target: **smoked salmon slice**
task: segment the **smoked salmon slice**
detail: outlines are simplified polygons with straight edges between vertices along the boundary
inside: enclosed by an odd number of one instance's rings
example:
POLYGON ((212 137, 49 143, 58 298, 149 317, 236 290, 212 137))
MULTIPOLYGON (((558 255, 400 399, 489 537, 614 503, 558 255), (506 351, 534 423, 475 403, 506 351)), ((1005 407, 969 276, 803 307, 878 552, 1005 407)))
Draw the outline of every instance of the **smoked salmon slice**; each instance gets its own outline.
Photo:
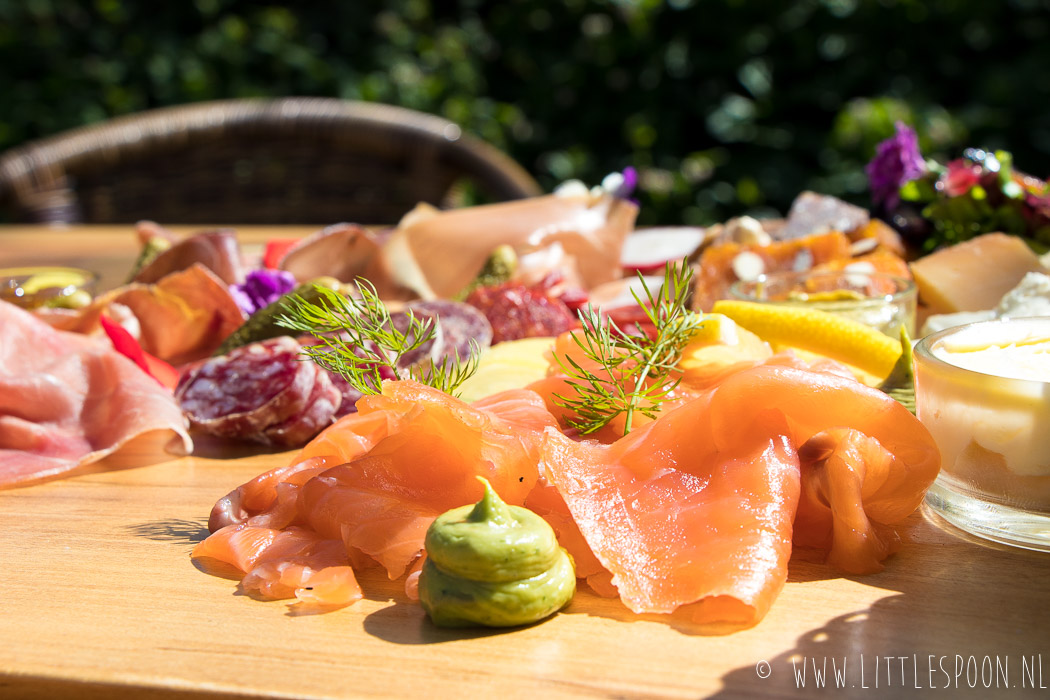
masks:
POLYGON ((541 468, 546 479, 558 489, 593 553, 608 570, 623 602, 635 612, 669 612, 688 606, 696 622, 752 625, 762 618, 786 580, 788 561, 795 541, 818 550, 846 571, 874 571, 890 550, 885 530, 914 510, 939 469, 939 452, 923 426, 893 399, 852 379, 785 366, 763 365, 732 374, 714 388, 609 445, 573 441, 555 430, 548 430, 541 468))
POLYGON ((361 599, 362 593, 342 544, 339 540, 324 539, 308 529, 297 527, 274 529, 245 522, 227 526, 217 531, 195 547, 192 556, 197 559, 215 559, 231 565, 245 574, 241 584, 242 589, 268 599, 296 598, 303 603, 327 606, 344 606, 361 599))
POLYGON ((420 555, 427 526, 441 512, 480 499, 483 489, 476 476, 484 476, 508 503, 522 505, 538 480, 537 467, 545 428, 556 426, 538 394, 524 390, 506 391, 470 405, 437 390, 409 381, 387 381, 380 395, 361 398, 357 412, 339 420, 305 447, 290 466, 272 470, 235 489, 215 505, 209 522, 213 533, 195 548, 192 557, 216 559, 231 564, 246 574, 241 586, 265 597, 292 597, 330 604, 352 597, 352 568, 379 562, 391 578, 399 578, 420 555))
POLYGON ((359 411, 338 421, 304 448, 290 466, 265 473, 220 499, 211 516, 212 535, 194 550, 193 557, 220 559, 245 572, 241 587, 263 597, 293 597, 314 603, 343 604, 358 595, 354 569, 379 564, 393 580, 407 575, 406 590, 412 592, 421 559, 425 532, 436 515, 480 498, 479 476, 484 476, 509 504, 529 506, 548 520, 576 561, 577 573, 600 595, 618 595, 631 611, 642 613, 684 612, 702 624, 754 625, 763 617, 785 583, 791 554, 802 549, 848 572, 875 572, 900 541, 893 526, 914 510, 939 469, 939 453, 926 429, 898 402, 829 366, 816 371, 789 357, 776 357, 730 374, 707 389, 692 388, 652 421, 609 443, 576 439, 561 432, 539 393, 513 389, 470 404, 410 381, 384 381, 382 394, 359 400, 359 411))

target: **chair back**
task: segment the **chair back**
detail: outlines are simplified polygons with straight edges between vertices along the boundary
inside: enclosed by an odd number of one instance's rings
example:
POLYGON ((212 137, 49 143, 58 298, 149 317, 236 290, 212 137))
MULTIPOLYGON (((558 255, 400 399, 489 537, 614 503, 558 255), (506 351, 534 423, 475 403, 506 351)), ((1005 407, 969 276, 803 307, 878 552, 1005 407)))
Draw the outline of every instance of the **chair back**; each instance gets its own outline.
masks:
POLYGON ((323 224, 345 221, 367 224, 392 224, 420 201, 443 207, 455 206, 466 191, 477 194, 480 201, 501 201, 541 194, 540 186, 519 164, 489 144, 462 132, 456 124, 439 117, 389 105, 324 98, 226 100, 150 110, 65 132, 17 147, 0 156, 0 200, 8 200, 18 220, 42 223, 129 223, 144 219, 191 224, 323 224))

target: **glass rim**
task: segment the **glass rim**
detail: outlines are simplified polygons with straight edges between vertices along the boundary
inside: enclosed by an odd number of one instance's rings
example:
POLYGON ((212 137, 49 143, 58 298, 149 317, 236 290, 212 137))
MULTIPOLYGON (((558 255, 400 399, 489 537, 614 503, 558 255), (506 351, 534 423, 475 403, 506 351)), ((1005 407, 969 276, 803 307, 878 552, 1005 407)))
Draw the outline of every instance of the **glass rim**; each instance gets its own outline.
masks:
POLYGON ((1050 386, 1050 381, 1006 376, 984 372, 953 364, 933 354, 933 346, 944 338, 975 327, 1003 325, 1022 322, 1033 322, 1050 325, 1050 316, 1032 316, 1030 317, 1005 317, 972 322, 946 328, 927 335, 919 339, 912 347, 917 360, 921 359, 936 367, 978 377, 987 377, 1010 382, 1019 382, 1028 384, 1050 386))
POLYGON ((832 277, 841 277, 849 275, 863 276, 874 279, 894 281, 897 291, 876 296, 866 296, 859 299, 815 302, 824 305, 855 305, 862 302, 897 302, 908 297, 917 296, 917 285, 913 279, 881 271, 813 270, 802 271, 775 271, 762 274, 752 280, 737 280, 730 284, 727 292, 738 300, 751 301, 762 303, 798 305, 812 302, 801 300, 775 300, 759 298, 741 291, 743 286, 771 281, 790 280, 798 281, 811 278, 832 277))
POLYGON ((101 277, 99 273, 92 270, 72 266, 54 265, 28 265, 14 267, 0 268, 0 278, 9 278, 37 274, 43 272, 66 272, 78 274, 83 278, 79 285, 85 285, 97 282, 101 277))

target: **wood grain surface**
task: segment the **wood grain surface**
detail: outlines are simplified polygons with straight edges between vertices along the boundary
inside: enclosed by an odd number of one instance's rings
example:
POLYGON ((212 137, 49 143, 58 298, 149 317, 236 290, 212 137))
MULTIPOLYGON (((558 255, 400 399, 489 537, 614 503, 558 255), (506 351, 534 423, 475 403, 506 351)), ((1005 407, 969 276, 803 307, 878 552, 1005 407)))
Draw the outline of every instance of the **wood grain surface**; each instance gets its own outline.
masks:
MULTIPOLYGON (((276 454, 200 440, 194 457, 173 458, 164 452, 165 435, 149 435, 71 477, 0 492, 0 698, 221 698, 464 697, 482 692, 496 697, 958 697, 1050 697, 1050 555, 977 542, 919 511, 903 527, 904 546, 879 575, 843 576, 823 565, 792 561, 788 583, 766 618, 753 629, 715 635, 678 616, 637 616, 614 600, 598 598, 583 588, 567 610, 536 626, 500 632, 439 630, 404 594, 402 585, 372 571, 361 575, 365 599, 347 608, 322 614, 300 614, 287 602, 264 602, 238 593, 236 581, 201 572, 188 557, 193 545, 206 535, 207 514, 218 497, 265 470, 288 463, 291 453, 276 454), (826 683, 835 687, 832 665, 847 667, 839 688, 817 689, 812 664, 827 669, 826 683)), ((6 243, 33 238, 31 247, 69 245, 63 254, 96 261, 107 255, 116 261, 136 246, 124 228, 84 232, 0 231, 0 264, 22 263, 6 243)))

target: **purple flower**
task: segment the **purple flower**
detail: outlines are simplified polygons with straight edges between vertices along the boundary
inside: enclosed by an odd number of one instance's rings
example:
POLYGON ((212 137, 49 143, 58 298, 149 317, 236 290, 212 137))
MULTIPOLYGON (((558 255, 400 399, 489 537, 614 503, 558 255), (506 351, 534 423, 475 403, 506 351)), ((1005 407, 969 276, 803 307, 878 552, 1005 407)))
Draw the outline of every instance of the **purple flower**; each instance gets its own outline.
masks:
POLYGON ((230 286, 230 292, 240 308, 249 315, 275 301, 283 295, 295 288, 297 283, 295 278, 291 273, 279 270, 258 269, 249 272, 244 283, 230 286))
POLYGON ((607 193, 616 198, 621 199, 628 199, 637 186, 638 182, 638 175, 637 171, 634 167, 628 166, 621 172, 615 172, 611 173, 604 178, 601 186, 607 193))
POLYGON ((866 168, 873 200, 876 205, 882 205, 890 211, 899 204, 899 191, 901 186, 922 176, 926 171, 926 166, 919 150, 916 132, 901 122, 896 122, 896 134, 878 145, 876 154, 866 168))
POLYGON ((627 198, 633 193, 638 183, 638 176, 637 171, 633 166, 628 166, 622 171, 623 181, 621 186, 614 195, 621 198, 627 198))

